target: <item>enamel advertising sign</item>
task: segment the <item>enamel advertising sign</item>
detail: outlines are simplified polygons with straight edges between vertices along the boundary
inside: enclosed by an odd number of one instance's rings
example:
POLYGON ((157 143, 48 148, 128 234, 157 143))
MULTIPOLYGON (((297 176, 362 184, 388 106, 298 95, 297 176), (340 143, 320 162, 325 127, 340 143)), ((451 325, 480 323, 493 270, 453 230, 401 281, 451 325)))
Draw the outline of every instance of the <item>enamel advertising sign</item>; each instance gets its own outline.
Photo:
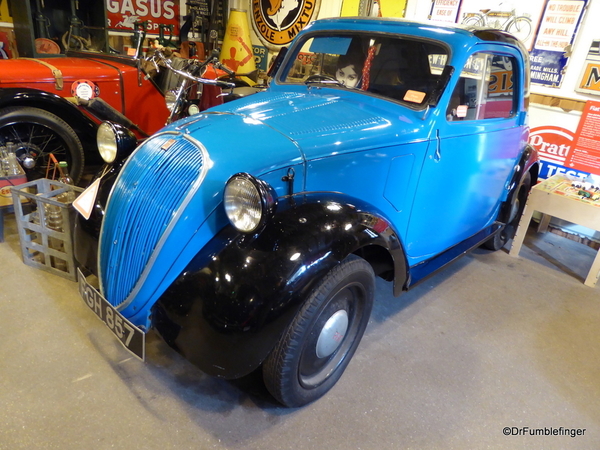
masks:
MULTIPOLYGON (((179 31, 179 0, 106 0, 108 28, 113 31, 133 31, 135 22, 147 22, 147 33, 154 34, 159 34, 161 27, 165 30, 172 30, 172 35, 178 35, 179 31)), ((167 38, 169 37, 170 31, 165 32, 167 38)))
POLYGON ((261 40, 270 48, 277 48, 289 44, 298 33, 309 23, 317 17, 320 4, 320 0, 252 0, 252 22, 254 30, 261 40))
POLYGON ((589 0, 548 0, 538 31, 533 50, 530 55, 531 63, 531 83, 557 88, 561 86, 571 46, 589 0))
POLYGON ((600 95, 600 40, 593 40, 585 63, 584 68, 579 85, 575 90, 579 92, 596 95, 600 95))

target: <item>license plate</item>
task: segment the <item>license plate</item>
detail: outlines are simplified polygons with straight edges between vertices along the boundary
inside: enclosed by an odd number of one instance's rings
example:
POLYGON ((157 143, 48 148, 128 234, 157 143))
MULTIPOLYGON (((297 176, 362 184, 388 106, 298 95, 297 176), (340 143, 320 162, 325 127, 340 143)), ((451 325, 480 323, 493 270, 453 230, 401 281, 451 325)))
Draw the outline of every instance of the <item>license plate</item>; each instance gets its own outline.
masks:
POLYGON ((80 270, 78 268, 78 276, 79 292, 84 302, 106 325, 118 339, 129 351, 142 360, 145 360, 145 333, 122 316, 94 287, 89 284, 80 270))

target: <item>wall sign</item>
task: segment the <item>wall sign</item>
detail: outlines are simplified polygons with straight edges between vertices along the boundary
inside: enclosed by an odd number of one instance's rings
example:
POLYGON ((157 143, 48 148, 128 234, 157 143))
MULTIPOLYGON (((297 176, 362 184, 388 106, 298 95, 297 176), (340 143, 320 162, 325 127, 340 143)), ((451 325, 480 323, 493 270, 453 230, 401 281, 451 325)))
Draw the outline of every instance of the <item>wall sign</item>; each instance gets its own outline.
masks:
POLYGON ((289 44, 300 31, 313 20, 316 19, 320 4, 320 0, 252 0, 252 25, 257 35, 266 46, 275 50, 282 46, 289 44))
POLYGON ((12 23, 13 21, 12 17, 9 15, 8 6, 8 0, 0 0, 0 22, 7 22, 12 23))
POLYGON ((148 22, 147 33, 158 34, 161 26, 172 27, 173 35, 179 35, 179 1, 169 0, 106 0, 108 28, 114 31, 133 31, 135 22, 148 22))
POLYGON ((570 55, 570 50, 585 9, 589 0, 548 0, 538 31, 533 49, 530 55, 531 63, 531 82, 537 84, 558 88, 561 84, 564 76, 564 71, 570 55))
POLYGON ((565 166, 578 170, 585 171, 596 175, 600 175, 600 102, 596 101, 587 101, 578 126, 575 138, 573 149, 568 155, 565 161, 565 166))
POLYGON ((579 85, 575 89, 576 91, 589 94, 600 95, 600 40, 594 40, 591 45, 584 67, 581 79, 579 85))
POLYGON ((428 18, 433 21, 442 22, 446 22, 455 23, 457 20, 459 8, 460 8, 461 0, 433 0, 432 6, 430 14, 428 18))
POLYGON ((572 176, 586 176, 587 174, 572 169, 565 168, 565 161, 573 147, 575 133, 571 130, 560 127, 547 125, 532 128, 529 137, 529 144, 536 148, 538 151, 540 162, 540 179, 546 179, 557 174, 566 174, 572 176))

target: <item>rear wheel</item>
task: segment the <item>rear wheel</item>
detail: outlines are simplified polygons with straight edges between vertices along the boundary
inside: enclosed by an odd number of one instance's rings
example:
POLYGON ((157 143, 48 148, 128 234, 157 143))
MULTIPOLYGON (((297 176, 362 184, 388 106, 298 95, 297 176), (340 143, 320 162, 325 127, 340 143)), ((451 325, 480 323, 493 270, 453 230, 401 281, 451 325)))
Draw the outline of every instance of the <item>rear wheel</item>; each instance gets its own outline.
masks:
POLYGON ((495 235, 483 244, 484 247, 490 250, 496 251, 502 248, 508 240, 513 238, 524 210, 528 195, 531 188, 531 176, 529 172, 527 172, 521 181, 517 193, 513 198, 510 207, 509 217, 503 230, 495 235))
POLYGON ((470 26, 478 27, 483 26, 485 22, 483 18, 480 14, 476 14, 465 18, 462 22, 462 24, 470 26))
POLYGON ((266 387, 277 400, 288 407, 297 407, 311 402, 321 397, 335 385, 349 363, 363 335, 369 320, 374 294, 375 278, 372 268, 364 259, 351 255, 327 274, 309 295, 305 303, 264 364, 263 369, 263 376, 266 387))
POLYGON ((0 110, 0 145, 4 145, 8 142, 13 142, 16 147, 16 154, 27 175, 28 180, 32 180, 45 177, 51 154, 59 161, 67 161, 71 177, 76 184, 82 175, 84 164, 84 154, 82 145, 76 133, 66 122, 54 114, 42 109, 31 107, 9 107, 0 110))

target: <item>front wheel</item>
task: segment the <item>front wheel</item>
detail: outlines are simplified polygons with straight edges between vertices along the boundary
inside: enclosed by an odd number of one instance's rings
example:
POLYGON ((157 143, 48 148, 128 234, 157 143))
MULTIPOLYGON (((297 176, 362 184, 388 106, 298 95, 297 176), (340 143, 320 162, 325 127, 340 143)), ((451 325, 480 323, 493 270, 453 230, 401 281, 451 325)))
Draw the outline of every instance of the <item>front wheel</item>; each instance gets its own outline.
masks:
POLYGON ((371 267, 364 259, 351 255, 330 271, 317 285, 311 293, 289 327, 263 365, 263 378, 268 391, 282 404, 289 407, 302 406, 319 398, 332 388, 344 372, 361 340, 368 323, 373 302, 375 283, 375 276, 371 267))
POLYGON ((5 145, 9 142, 14 142, 17 157, 24 169, 29 180, 44 178, 50 161, 50 154, 53 154, 58 161, 67 161, 71 178, 76 184, 82 175, 84 163, 84 154, 82 145, 75 131, 63 120, 54 114, 42 109, 31 107, 8 107, 0 110, 0 145, 5 145))
POLYGON ((516 37, 522 41, 526 41, 530 36, 532 32, 532 25, 531 20, 527 17, 521 16, 516 18, 506 27, 506 31, 512 34, 516 37))

